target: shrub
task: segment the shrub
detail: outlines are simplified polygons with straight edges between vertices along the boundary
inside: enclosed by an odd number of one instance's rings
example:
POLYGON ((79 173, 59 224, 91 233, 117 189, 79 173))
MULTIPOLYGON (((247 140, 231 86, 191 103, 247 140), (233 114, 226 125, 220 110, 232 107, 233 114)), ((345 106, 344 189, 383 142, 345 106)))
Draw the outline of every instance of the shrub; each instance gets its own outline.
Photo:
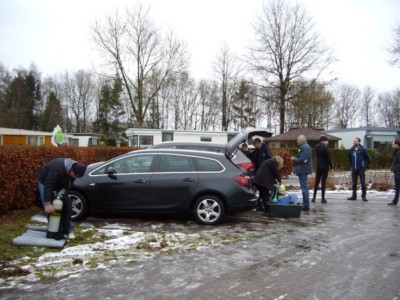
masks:
POLYGON ((31 208, 35 198, 37 187, 37 178, 42 167, 49 161, 58 157, 69 157, 84 164, 107 160, 111 158, 135 149, 129 148, 105 147, 82 148, 78 147, 62 147, 58 148, 38 147, 0 147, 0 215, 13 210, 31 208))
POLYGON ((273 153, 274 156, 279 156, 283 158, 284 164, 283 168, 280 170, 280 174, 282 178, 288 178, 288 177, 293 171, 293 164, 291 160, 292 154, 286 150, 278 149, 279 150, 274 150, 273 153))
MULTIPOLYGON (((379 152, 374 149, 368 149, 371 159, 370 169, 386 169, 390 168, 392 161, 392 151, 379 151, 379 152)), ((334 170, 342 171, 346 171, 350 170, 348 158, 348 149, 330 149, 330 152, 334 170)), ((284 149, 273 149, 274 153, 283 150, 287 152, 292 156, 297 156, 298 150, 297 148, 288 148, 284 149)), ((312 148, 313 164, 315 170, 316 155, 315 150, 316 149, 312 148)))

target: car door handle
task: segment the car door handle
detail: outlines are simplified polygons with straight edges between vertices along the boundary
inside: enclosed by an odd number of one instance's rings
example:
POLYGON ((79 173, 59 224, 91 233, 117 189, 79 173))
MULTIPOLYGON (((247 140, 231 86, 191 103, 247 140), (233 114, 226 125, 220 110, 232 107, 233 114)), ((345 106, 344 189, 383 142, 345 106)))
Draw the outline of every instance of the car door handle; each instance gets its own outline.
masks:
POLYGON ((186 178, 182 180, 185 182, 192 182, 195 180, 192 178, 186 178))
POLYGON ((146 183, 146 181, 141 179, 134 181, 136 183, 146 183))

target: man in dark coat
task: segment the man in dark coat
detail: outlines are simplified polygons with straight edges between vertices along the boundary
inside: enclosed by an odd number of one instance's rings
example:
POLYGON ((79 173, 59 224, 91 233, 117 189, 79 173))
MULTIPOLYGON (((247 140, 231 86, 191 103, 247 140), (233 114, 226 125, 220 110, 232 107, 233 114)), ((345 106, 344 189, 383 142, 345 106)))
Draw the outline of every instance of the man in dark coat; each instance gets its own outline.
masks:
POLYGON ((398 202, 399 198, 400 190, 400 141, 397 140, 392 143, 392 147, 394 150, 393 158, 393 162, 391 168, 391 170, 394 174, 395 190, 395 194, 394 198, 392 202, 388 203, 388 205, 392 206, 396 206, 398 202))
POLYGON ((272 158, 272 153, 268 146, 264 143, 262 143, 261 139, 257 138, 256 137, 253 141, 253 146, 254 144, 255 150, 251 153, 249 154, 249 158, 251 159, 255 166, 255 173, 257 173, 257 171, 263 162, 268 159, 272 158))
POLYGON ((357 181, 358 177, 360 178, 362 194, 362 201, 368 201, 366 195, 365 172, 369 166, 370 160, 370 156, 368 152, 361 144, 361 139, 358 137, 356 137, 353 142, 353 147, 349 150, 348 155, 349 163, 351 168, 352 186, 352 196, 346 200, 357 200, 357 181))
POLYGON ((258 171, 254 176, 253 183, 259 191, 263 206, 265 211, 267 211, 268 203, 270 199, 270 191, 272 191, 274 185, 277 181, 281 185, 281 177, 279 171, 283 166, 283 158, 279 156, 275 156, 263 162, 258 171))
POLYGON ((71 187, 73 182, 76 177, 83 177, 87 167, 69 158, 56 158, 47 163, 40 172, 38 180, 39 181, 38 186, 39 191, 45 213, 50 214, 54 212, 54 208, 52 202, 54 198, 53 193, 55 192, 64 196, 62 198, 63 204, 61 222, 61 230, 63 236, 67 235, 70 240, 74 237, 71 224, 72 206, 71 199, 66 195, 67 190, 71 187))
POLYGON ((326 204, 327 202, 325 198, 325 191, 326 181, 328 176, 329 170, 333 168, 330 154, 328 144, 328 138, 325 136, 321 136, 319 140, 319 144, 317 144, 315 148, 317 161, 316 164, 316 174, 312 202, 315 203, 317 192, 318 186, 321 181, 321 203, 326 204))

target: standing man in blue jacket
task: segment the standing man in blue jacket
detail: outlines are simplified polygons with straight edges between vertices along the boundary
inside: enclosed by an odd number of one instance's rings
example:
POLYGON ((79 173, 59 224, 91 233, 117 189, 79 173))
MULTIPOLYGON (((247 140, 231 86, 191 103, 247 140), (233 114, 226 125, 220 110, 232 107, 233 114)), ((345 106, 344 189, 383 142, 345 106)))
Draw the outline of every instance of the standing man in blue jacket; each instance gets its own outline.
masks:
POLYGON ((358 137, 356 137, 353 142, 353 147, 349 150, 348 155, 349 163, 351 168, 352 186, 352 196, 346 200, 357 200, 357 184, 358 176, 360 179, 362 193, 361 196, 363 201, 368 201, 366 196, 365 172, 368 168, 371 160, 370 156, 368 152, 361 144, 361 139, 358 137))
POLYGON ((304 135, 300 135, 297 139, 297 143, 299 147, 298 153, 297 157, 292 157, 291 159, 294 164, 294 173, 299 177, 299 181, 302 192, 303 198, 303 211, 310 211, 309 195, 308 184, 308 175, 312 173, 312 156, 311 149, 304 135))

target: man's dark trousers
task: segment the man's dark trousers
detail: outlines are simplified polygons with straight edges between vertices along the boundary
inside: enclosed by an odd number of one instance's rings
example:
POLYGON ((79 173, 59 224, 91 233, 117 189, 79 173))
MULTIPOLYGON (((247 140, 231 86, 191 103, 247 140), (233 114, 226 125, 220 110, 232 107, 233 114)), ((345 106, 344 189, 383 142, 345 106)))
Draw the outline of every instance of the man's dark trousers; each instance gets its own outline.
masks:
POLYGON ((361 188, 362 192, 362 198, 365 198, 366 196, 366 192, 365 175, 365 171, 363 170, 352 170, 351 177, 352 175, 352 197, 355 198, 357 197, 357 185, 358 177, 360 177, 361 188))
POLYGON ((314 188, 314 192, 313 199, 315 200, 316 195, 319 184, 321 181, 321 199, 325 199, 325 195, 326 183, 329 171, 329 169, 317 169, 316 172, 315 183, 314 188))

